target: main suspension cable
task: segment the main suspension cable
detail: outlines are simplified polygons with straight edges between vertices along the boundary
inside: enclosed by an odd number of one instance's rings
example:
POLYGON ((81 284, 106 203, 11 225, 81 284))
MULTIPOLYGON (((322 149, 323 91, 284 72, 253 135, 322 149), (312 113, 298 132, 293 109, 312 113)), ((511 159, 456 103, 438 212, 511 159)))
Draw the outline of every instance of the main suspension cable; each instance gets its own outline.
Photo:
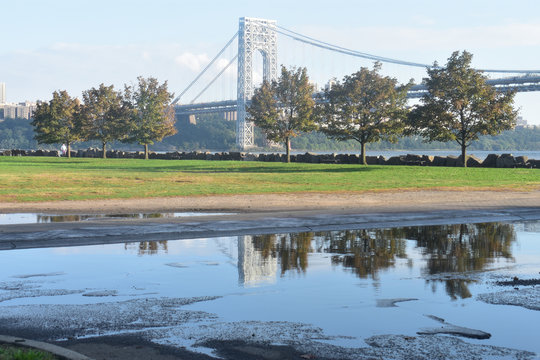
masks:
MULTIPOLYGON (((435 68, 431 65, 406 61, 390 58, 374 55, 346 48, 326 42, 317 39, 285 28, 278 25, 274 25, 277 28, 269 27, 278 33, 289 37, 297 41, 309 44, 313 46, 348 55, 378 61, 408 66, 427 68, 435 68)), ((540 70, 516 70, 494 69, 476 69, 479 71, 489 73, 514 73, 529 74, 540 73, 540 70)))

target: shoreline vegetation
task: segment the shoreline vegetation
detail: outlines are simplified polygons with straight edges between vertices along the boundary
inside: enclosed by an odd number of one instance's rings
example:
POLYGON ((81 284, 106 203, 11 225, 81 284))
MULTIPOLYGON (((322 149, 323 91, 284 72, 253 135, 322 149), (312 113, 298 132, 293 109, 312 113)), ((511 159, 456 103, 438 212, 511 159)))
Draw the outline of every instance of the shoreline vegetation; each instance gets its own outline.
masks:
POLYGON ((472 168, 425 166, 365 166, 357 164, 285 163, 278 162, 185 160, 179 161, 164 160, 77 158, 1 156, 0 161, 0 203, 16 203, 73 200, 92 200, 214 196, 272 194, 332 194, 351 195, 369 192, 430 191, 443 190, 540 191, 540 172, 534 169, 520 168, 505 169, 497 168, 472 168))
MULTIPOLYGON (((187 121, 177 120, 176 125, 178 133, 150 146, 152 151, 235 151, 235 121, 228 121, 214 115, 198 116, 194 124, 187 121)), ((540 151, 540 126, 532 127, 518 127, 513 130, 505 131, 496 136, 482 136, 470 146, 470 150, 481 151, 540 151)), ((52 150, 59 149, 61 144, 38 144, 33 138, 34 132, 29 120, 21 119, 7 119, 0 123, 0 149, 35 149, 52 150)), ((347 141, 332 140, 320 132, 302 133, 298 136, 291 139, 291 151, 311 152, 355 152, 360 151, 357 142, 351 140, 347 141)), ((398 139, 396 143, 385 141, 370 144, 367 151, 408 151, 412 152, 434 150, 460 150, 456 143, 448 142, 438 142, 426 143, 421 136, 406 136, 398 139)), ((141 151, 140 147, 119 142, 113 142, 107 148, 125 151, 141 151)), ((259 151, 276 151, 276 148, 264 147, 264 136, 256 128, 255 141, 259 151)), ((87 142, 73 143, 72 150, 86 149, 92 147, 100 147, 99 142, 87 142)), ((279 147, 277 151, 283 150, 279 147)))

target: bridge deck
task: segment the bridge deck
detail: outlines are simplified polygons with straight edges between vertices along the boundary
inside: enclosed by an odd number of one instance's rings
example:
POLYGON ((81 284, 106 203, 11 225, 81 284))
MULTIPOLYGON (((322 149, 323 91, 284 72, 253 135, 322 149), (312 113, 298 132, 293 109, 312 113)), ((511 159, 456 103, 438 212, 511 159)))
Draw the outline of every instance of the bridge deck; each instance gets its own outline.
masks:
MULTIPOLYGON (((529 75, 525 76, 521 76, 487 80, 486 83, 493 86, 500 91, 507 91, 514 90, 518 92, 525 92, 540 91, 540 75, 529 75)), ((191 115, 237 111, 237 100, 225 100, 225 101, 207 102, 203 103, 180 105, 175 106, 176 115, 191 115)), ((425 85, 420 84, 412 86, 407 95, 408 98, 420 98, 426 93, 427 89, 425 85)))

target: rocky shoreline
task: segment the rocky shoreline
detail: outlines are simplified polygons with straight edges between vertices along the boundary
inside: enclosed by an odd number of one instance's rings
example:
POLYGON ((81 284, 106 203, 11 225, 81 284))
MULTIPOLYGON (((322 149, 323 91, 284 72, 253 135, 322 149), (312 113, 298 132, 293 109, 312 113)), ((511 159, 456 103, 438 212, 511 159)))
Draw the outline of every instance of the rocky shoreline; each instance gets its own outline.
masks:
MULTIPOLYGON (((258 154, 246 152, 204 152, 200 151, 184 152, 173 152, 161 153, 149 152, 149 159, 178 160, 254 161, 270 162, 286 162, 286 155, 282 153, 258 154)), ((382 156, 366 156, 367 165, 394 165, 463 167, 463 161, 461 156, 435 156, 408 154, 386 158, 382 156)), ((467 167, 502 168, 540 168, 540 160, 530 159, 526 156, 514 156, 510 154, 489 154, 483 161, 473 155, 467 156, 467 167)), ((361 164, 361 157, 357 154, 317 154, 307 152, 303 154, 290 155, 291 162, 308 163, 343 164, 361 164)), ((0 150, 0 156, 44 156, 57 157, 61 155, 59 150, 27 150, 13 149, 13 150, 0 150)), ((106 152, 107 158, 136 159, 144 159, 144 152, 134 152, 114 150, 106 152)), ((71 151, 71 157, 86 158, 99 158, 103 156, 100 149, 90 148, 85 150, 71 151)))

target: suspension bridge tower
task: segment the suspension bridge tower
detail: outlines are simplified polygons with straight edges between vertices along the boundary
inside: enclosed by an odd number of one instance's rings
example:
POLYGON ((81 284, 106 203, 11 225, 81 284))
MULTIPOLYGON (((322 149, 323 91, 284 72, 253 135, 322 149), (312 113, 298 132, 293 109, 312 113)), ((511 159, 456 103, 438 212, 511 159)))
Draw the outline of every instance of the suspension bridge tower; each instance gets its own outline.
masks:
POLYGON ((253 75, 253 62, 254 54, 258 51, 262 54, 263 62, 263 79, 268 81, 277 80, 278 75, 277 56, 277 43, 276 24, 276 20, 271 20, 243 17, 239 21, 238 44, 237 114, 236 144, 241 148, 244 149, 254 146, 254 127, 252 122, 246 121, 246 103, 252 97, 254 92, 253 75))

